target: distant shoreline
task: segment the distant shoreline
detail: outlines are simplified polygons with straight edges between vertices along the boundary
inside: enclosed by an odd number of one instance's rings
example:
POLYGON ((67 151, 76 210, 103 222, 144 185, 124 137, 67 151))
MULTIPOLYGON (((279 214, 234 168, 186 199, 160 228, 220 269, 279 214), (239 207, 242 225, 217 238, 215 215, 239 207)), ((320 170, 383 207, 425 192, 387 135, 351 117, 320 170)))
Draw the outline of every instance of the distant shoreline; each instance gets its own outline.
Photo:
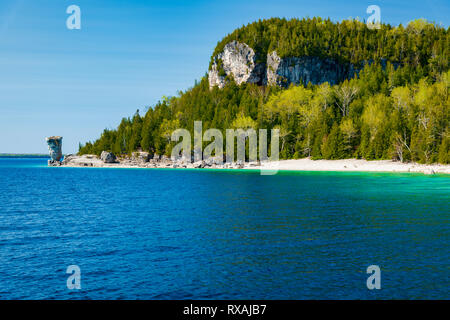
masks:
POLYGON ((0 153, 0 158, 50 158, 48 154, 12 154, 0 153))
POLYGON ((429 165, 414 163, 405 163, 389 160, 378 160, 370 161, 359 159, 327 160, 312 160, 308 158, 292 160, 282 160, 275 162, 264 163, 262 167, 259 163, 231 164, 220 164, 216 165, 210 162, 206 161, 194 163, 165 160, 166 161, 154 161, 144 162, 136 160, 124 159, 117 163, 105 163, 96 156, 87 155, 85 156, 72 156, 69 162, 63 162, 62 167, 85 167, 108 168, 138 168, 195 169, 234 169, 267 170, 290 171, 314 171, 347 172, 381 172, 404 173, 445 174, 450 174, 450 165, 436 164, 429 165))

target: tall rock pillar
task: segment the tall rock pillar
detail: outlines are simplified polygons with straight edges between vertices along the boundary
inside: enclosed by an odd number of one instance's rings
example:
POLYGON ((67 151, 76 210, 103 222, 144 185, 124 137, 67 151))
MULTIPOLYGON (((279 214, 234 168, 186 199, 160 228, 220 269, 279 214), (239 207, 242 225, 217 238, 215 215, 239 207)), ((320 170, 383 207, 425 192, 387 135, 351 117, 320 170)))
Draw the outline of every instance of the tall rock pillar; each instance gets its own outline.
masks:
POLYGON ((47 163, 51 166, 56 166, 61 164, 62 154, 62 137, 57 136, 54 136, 46 138, 47 144, 48 144, 49 152, 51 159, 47 163))

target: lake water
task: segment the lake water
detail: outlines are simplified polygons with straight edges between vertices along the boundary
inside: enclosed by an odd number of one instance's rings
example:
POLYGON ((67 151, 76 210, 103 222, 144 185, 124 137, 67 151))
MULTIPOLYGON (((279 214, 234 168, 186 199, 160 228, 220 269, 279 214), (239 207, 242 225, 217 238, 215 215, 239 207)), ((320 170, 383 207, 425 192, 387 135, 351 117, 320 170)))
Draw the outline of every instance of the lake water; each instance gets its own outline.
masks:
POLYGON ((150 169, 46 168, 46 159, 0 159, 0 299, 364 299, 419 298, 450 299, 450 205, 450 177, 442 175, 428 176, 419 174, 286 172, 273 176, 261 176, 258 172, 150 169), (68 265, 78 265, 81 270, 81 290, 69 290, 66 285, 68 265), (381 269, 381 290, 368 290, 366 268, 377 264, 381 269))

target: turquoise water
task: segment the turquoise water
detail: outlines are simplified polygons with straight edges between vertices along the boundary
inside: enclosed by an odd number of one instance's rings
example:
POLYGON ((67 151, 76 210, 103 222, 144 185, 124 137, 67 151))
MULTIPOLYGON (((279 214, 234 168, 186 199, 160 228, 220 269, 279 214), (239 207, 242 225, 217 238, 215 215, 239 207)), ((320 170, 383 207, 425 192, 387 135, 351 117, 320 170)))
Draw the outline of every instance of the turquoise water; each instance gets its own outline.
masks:
POLYGON ((450 299, 450 252, 449 248, 450 230, 450 178, 444 175, 347 173, 284 172, 274 176, 262 176, 257 172, 189 170, 72 168, 46 168, 46 159, 0 159, 0 299, 394 299, 450 299), (368 265, 379 265, 381 269, 381 290, 368 290, 366 285, 368 265), (68 265, 78 265, 81 270, 81 290, 69 290, 66 285, 68 265))

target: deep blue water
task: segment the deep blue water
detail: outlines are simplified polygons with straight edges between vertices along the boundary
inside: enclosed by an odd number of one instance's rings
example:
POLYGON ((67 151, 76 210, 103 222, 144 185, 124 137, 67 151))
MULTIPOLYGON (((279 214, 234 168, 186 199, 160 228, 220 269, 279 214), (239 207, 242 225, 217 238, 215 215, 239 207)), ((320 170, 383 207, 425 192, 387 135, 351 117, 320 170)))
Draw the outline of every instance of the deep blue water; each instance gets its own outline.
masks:
POLYGON ((392 299, 450 299, 450 206, 450 177, 441 175, 399 174, 285 172, 274 176, 262 176, 257 172, 143 169, 46 168, 46 159, 0 159, 0 299, 392 299), (366 268, 370 265, 379 265, 381 269, 381 290, 368 290, 366 286, 366 268), (66 286, 66 267, 77 264, 81 269, 81 290, 69 290, 66 286))

